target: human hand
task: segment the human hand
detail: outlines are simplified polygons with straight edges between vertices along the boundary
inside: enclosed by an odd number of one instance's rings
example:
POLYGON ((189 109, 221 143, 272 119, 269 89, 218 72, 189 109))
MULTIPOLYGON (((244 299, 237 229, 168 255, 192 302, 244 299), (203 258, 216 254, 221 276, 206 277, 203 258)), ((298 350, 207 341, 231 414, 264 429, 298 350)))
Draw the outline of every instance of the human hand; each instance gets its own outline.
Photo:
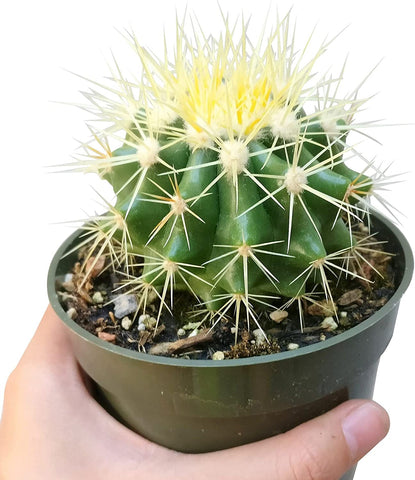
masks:
POLYGON ((389 416, 379 405, 366 400, 348 401, 333 410, 286 433, 269 439, 223 451, 203 454, 185 454, 172 451, 148 441, 117 422, 94 400, 73 355, 64 327, 49 306, 35 335, 17 367, 10 377, 6 386, 3 415, 0 425, 0 480, 119 480, 202 480, 216 478, 246 480, 337 480, 387 434, 389 426, 389 416))

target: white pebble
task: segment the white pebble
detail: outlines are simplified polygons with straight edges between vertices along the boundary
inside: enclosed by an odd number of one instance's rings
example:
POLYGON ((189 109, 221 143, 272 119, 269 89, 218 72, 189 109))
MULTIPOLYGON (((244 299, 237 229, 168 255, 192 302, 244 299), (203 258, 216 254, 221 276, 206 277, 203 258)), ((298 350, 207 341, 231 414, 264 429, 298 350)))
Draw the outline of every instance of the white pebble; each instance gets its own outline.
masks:
POLYGON ((121 322, 121 325, 123 329, 128 330, 130 329, 133 322, 132 321, 129 317, 124 317, 121 322))
POLYGON ((320 327, 328 331, 333 331, 337 329, 338 327, 338 326, 333 317, 327 317, 321 322, 320 327))
POLYGON ((73 274, 71 273, 67 273, 66 275, 65 273, 64 279, 64 283, 67 283, 72 282, 73 278, 73 274))
POLYGON ((186 335, 186 331, 182 328, 180 328, 179 330, 178 328, 177 335, 180 337, 184 337, 186 335))
POLYGON ((342 311, 341 313, 340 311, 340 317, 343 318, 347 318, 348 314, 346 311, 342 311))
POLYGON ((299 344, 295 343, 289 343, 287 346, 287 350, 291 350, 289 351, 295 350, 299 348, 299 344))
POLYGON ((121 295, 117 297, 112 300, 114 304, 114 315, 118 318, 122 318, 136 311, 138 307, 137 302, 136 296, 132 294, 121 295))
POLYGON ((140 323, 137 328, 139 332, 140 331, 145 331, 146 329, 146 325, 145 327, 144 323, 140 323))
POLYGON ((69 310, 68 308, 67 315, 68 315, 70 319, 76 319, 78 315, 76 309, 74 308, 70 308, 69 310))
POLYGON ((254 335, 256 345, 261 346, 259 345, 264 345, 266 342, 266 337, 264 332, 260 329, 256 329, 252 331, 253 337, 254 335))
POLYGON ((225 356, 223 351, 216 351, 212 356, 212 360, 224 360, 225 356))

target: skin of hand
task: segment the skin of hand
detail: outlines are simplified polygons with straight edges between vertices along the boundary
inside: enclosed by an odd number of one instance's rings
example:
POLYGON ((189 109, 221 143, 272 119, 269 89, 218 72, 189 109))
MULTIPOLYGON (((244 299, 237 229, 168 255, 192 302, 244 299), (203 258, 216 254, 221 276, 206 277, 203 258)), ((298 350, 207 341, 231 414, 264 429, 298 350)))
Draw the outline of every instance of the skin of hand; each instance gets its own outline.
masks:
POLYGON ((390 421, 385 410, 375 403, 367 400, 354 400, 346 402, 333 410, 284 434, 248 445, 206 454, 185 454, 172 451, 144 439, 116 421, 94 400, 74 357, 64 326, 49 306, 33 338, 16 369, 12 372, 6 386, 3 412, 0 427, 0 480, 116 480, 185 480, 221 478, 227 480, 337 480, 386 435, 390 421))

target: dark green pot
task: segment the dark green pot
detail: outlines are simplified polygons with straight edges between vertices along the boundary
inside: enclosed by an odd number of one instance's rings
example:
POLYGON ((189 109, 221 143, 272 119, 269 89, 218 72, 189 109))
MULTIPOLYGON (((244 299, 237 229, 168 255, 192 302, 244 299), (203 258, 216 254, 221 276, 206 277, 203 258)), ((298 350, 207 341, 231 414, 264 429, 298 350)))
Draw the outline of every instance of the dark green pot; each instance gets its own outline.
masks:
MULTIPOLYGON (((120 421, 154 442, 182 452, 204 452, 222 449, 266 438, 285 431, 327 411, 346 400, 354 398, 372 398, 379 359, 392 337, 400 299, 409 284, 413 269, 413 258, 409 244, 400 231, 390 221, 373 214, 374 231, 382 232, 380 236, 389 242, 388 250, 396 254, 394 261, 399 286, 390 301, 371 317, 347 332, 320 343, 289 352, 238 360, 207 361, 166 358, 130 351, 101 340, 84 330, 68 317, 59 302, 55 288, 56 280, 69 271, 74 262, 75 254, 62 258, 76 243, 80 232, 75 232, 58 250, 51 264, 48 280, 49 299, 53 307, 68 328, 75 353, 81 366, 96 384, 100 400, 120 421)), ((354 472, 350 472, 341 480, 351 480, 354 472)))

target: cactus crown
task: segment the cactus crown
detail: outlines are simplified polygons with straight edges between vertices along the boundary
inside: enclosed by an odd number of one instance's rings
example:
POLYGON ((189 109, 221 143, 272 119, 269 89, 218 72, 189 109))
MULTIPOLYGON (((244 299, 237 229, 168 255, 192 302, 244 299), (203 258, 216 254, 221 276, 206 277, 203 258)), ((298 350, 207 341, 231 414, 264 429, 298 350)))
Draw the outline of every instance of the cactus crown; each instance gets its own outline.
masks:
POLYGON ((95 172, 112 185, 117 199, 108 206, 108 212, 95 218, 84 227, 87 231, 85 243, 91 243, 90 256, 108 255, 115 268, 125 264, 127 288, 140 297, 140 306, 145 310, 150 294, 155 294, 160 302, 159 317, 163 308, 172 309, 175 290, 187 290, 195 296, 215 324, 225 316, 233 316, 237 327, 240 320, 259 325, 254 305, 270 306, 275 298, 287 297, 287 303, 305 297, 319 284, 330 301, 329 276, 354 271, 367 245, 355 235, 352 224, 361 218, 381 176, 377 169, 372 179, 367 172, 372 166, 368 161, 359 173, 346 166, 347 158, 362 157, 347 141, 355 116, 365 101, 357 99, 357 89, 344 98, 336 97, 341 79, 323 78, 317 81, 313 69, 316 61, 324 52, 329 43, 324 43, 307 62, 308 49, 296 52, 287 16, 278 21, 268 40, 261 39, 254 45, 247 37, 247 24, 241 21, 241 35, 235 40, 237 23, 233 26, 225 19, 223 35, 215 39, 194 28, 194 39, 184 35, 184 24, 178 24, 174 55, 159 59, 140 45, 134 35, 126 35, 142 66, 142 79, 133 82, 125 78, 117 65, 111 85, 95 87, 85 94, 91 102, 86 108, 106 124, 100 129, 90 127, 92 139, 83 145, 86 154, 78 155, 76 169, 95 172), (118 142, 117 148, 109 147, 112 142, 118 142))

